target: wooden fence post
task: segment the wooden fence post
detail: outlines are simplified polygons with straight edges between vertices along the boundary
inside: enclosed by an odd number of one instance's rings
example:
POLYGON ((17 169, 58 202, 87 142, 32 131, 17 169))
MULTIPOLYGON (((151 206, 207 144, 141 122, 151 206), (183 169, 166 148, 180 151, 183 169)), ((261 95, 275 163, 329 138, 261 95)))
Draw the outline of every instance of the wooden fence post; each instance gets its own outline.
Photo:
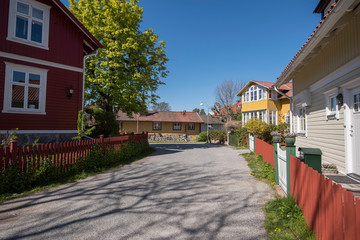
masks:
POLYGON ((11 159, 12 163, 16 163, 17 157, 17 152, 18 146, 17 148, 18 141, 14 140, 13 139, 10 143, 10 145, 11 159))

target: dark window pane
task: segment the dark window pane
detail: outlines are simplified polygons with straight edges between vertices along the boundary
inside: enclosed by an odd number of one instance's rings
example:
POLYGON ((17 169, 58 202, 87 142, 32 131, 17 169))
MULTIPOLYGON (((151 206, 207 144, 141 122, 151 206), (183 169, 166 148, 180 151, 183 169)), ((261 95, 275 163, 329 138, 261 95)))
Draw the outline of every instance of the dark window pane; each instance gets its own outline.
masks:
POLYGON ((13 82, 25 83, 25 73, 23 72, 14 71, 13 74, 13 82))
POLYGON ((39 97, 40 89, 38 88, 29 87, 28 92, 28 108, 31 109, 39 109, 39 97))
POLYGON ((26 39, 27 39, 28 33, 28 20, 25 18, 17 16, 16 21, 16 31, 15 36, 19 38, 26 39))
POLYGON ((32 21, 31 32, 31 40, 39 43, 42 43, 42 23, 36 21, 32 21))
POLYGON ((29 83, 32 84, 40 85, 40 75, 34 74, 29 74, 29 83))
POLYGON ((33 8, 32 15, 33 17, 38 19, 43 20, 43 11, 35 8, 33 8))
POLYGON ((13 85, 12 88, 12 98, 11 107, 16 108, 24 108, 24 91, 25 87, 23 86, 13 85))
POLYGON ((17 5, 17 12, 22 13, 28 15, 29 15, 29 5, 18 2, 17 5))

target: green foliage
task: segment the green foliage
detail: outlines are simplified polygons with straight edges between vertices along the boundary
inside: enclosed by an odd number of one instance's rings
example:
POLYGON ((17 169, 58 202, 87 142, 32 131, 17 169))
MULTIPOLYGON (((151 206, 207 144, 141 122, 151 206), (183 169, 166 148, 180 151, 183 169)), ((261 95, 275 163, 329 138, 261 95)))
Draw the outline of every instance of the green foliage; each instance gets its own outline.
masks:
POLYGON ((199 142, 206 142, 207 134, 207 132, 201 132, 197 138, 196 141, 199 142))
POLYGON ((151 149, 147 141, 142 143, 137 143, 133 142, 116 149, 112 147, 103 148, 102 146, 94 145, 88 155, 84 158, 77 159, 75 164, 66 172, 61 172, 59 167, 55 166, 50 159, 45 160, 37 169, 38 162, 36 158, 29 162, 28 167, 28 171, 25 173, 21 172, 19 166, 15 164, 10 164, 9 167, 0 173, 0 195, 6 195, 14 193, 19 193, 35 187, 44 186, 57 181, 62 181, 62 179, 79 174, 99 172, 114 166, 122 165, 131 162, 138 155, 149 152, 151 149))
POLYGON ((247 146, 246 138, 248 137, 248 132, 246 127, 244 127, 236 129, 236 133, 238 140, 240 146, 247 146))
POLYGON ((220 143, 224 143, 227 135, 225 130, 210 130, 209 133, 209 139, 212 141, 220 141, 220 143))
POLYGON ((238 121, 242 121, 242 115, 241 111, 240 111, 237 116, 236 119, 238 121))
POLYGON ((245 127, 247 128, 248 132, 252 134, 253 135, 261 135, 266 131, 268 124, 259 119, 255 118, 252 118, 246 123, 245 127))
POLYGON ((316 239, 315 235, 308 227, 305 222, 304 217, 300 208, 296 203, 293 198, 277 198, 266 203, 266 205, 264 209, 266 214, 265 223, 265 227, 269 234, 269 239, 275 240, 280 239, 286 239, 291 240, 296 239, 300 240, 307 239, 309 240, 316 239))
MULTIPOLYGON (((0 146, 2 146, 6 147, 10 146, 10 142, 17 139, 18 137, 17 138, 17 133, 16 131, 12 131, 8 132, 8 130, 5 135, 5 137, 1 142, 0 146)), ((14 129, 17 130, 18 130, 18 128, 14 129)))
POLYGON ((150 29, 143 30, 139 27, 142 20, 143 10, 138 4, 138 0, 69 0, 70 5, 69 9, 80 21, 101 43, 103 47, 96 56, 89 57, 86 63, 86 87, 85 98, 99 104, 106 112, 113 111, 112 107, 119 109, 126 113, 146 111, 146 102, 154 104, 159 97, 154 94, 160 85, 164 84, 159 78, 165 78, 168 74, 166 64, 168 60, 165 53, 165 43, 150 29))
POLYGON ((251 175, 255 176, 258 180, 266 179, 271 186, 274 186, 276 182, 274 168, 268 163, 264 161, 263 160, 262 155, 260 154, 256 156, 255 156, 254 152, 249 154, 244 154, 245 159, 248 161, 248 165, 252 171, 251 175))
POLYGON ((86 129, 87 116, 86 115, 81 109, 78 113, 77 128, 78 136, 73 138, 73 140, 79 140, 85 136, 89 136, 95 128, 95 126, 91 127, 90 129, 86 129))
POLYGON ((116 119, 116 115, 112 112, 106 112, 102 109, 98 107, 93 107, 93 113, 95 120, 94 127, 96 128, 92 130, 92 132, 91 136, 96 138, 100 136, 100 135, 104 135, 106 137, 118 136, 119 134, 119 123, 116 119))
POLYGON ((258 137, 259 138, 264 141, 270 144, 273 144, 273 139, 271 135, 269 134, 273 131, 276 131, 281 133, 284 134, 284 132, 288 131, 289 127, 289 124, 287 123, 282 123, 278 125, 272 124, 268 125, 267 127, 262 134, 259 134, 258 137))

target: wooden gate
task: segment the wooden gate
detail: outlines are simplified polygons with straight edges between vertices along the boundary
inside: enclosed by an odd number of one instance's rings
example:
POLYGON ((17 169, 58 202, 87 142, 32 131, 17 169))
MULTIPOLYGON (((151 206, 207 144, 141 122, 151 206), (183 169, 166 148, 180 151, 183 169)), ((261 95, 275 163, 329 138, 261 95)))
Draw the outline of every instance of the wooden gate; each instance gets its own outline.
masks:
POLYGON ((277 144, 278 159, 279 177, 279 183, 280 187, 284 190, 285 193, 287 193, 287 169, 286 154, 286 150, 282 150, 280 146, 280 144, 277 144))

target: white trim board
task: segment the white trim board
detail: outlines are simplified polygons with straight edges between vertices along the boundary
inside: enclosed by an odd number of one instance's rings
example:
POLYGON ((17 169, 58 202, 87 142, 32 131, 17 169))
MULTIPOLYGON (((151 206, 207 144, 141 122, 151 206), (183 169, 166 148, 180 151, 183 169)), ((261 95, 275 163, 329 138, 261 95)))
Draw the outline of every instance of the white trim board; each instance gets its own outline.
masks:
POLYGON ((37 58, 28 57, 10 53, 8 53, 0 51, 0 57, 2 57, 17 60, 31 63, 58 68, 82 73, 84 69, 80 68, 71 66, 57 63, 44 60, 36 59, 37 58))
POLYGON ((73 133, 77 133, 77 130, 0 130, 0 134, 6 134, 8 132, 16 132, 18 134, 49 134, 47 133, 54 134, 62 134, 73 133))

